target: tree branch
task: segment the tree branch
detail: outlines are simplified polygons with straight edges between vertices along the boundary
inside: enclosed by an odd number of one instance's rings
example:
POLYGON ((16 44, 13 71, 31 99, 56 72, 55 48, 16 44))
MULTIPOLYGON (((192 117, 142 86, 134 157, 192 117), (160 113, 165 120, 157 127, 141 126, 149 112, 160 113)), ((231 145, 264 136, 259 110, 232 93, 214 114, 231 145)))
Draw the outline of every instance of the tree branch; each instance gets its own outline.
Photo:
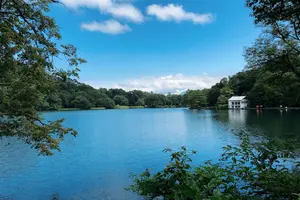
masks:
POLYGON ((297 32, 296 23, 297 22, 293 21, 293 27, 295 35, 295 37, 298 39, 296 40, 300 40, 300 39, 297 32))
MULTIPOLYGON (((274 25, 273 29, 274 27, 277 31, 280 37, 281 40, 282 38, 282 41, 288 45, 289 45, 289 44, 286 38, 281 31, 279 26, 277 22, 276 22, 272 25, 274 25)), ((300 50, 299 50, 293 46, 291 47, 298 53, 300 53, 300 50)))
POLYGON ((20 16, 25 22, 32 30, 38 37, 40 36, 37 31, 27 19, 24 15, 22 11, 20 9, 20 5, 17 4, 15 0, 12 0, 12 1, 15 5, 15 7, 18 12, 20 16))

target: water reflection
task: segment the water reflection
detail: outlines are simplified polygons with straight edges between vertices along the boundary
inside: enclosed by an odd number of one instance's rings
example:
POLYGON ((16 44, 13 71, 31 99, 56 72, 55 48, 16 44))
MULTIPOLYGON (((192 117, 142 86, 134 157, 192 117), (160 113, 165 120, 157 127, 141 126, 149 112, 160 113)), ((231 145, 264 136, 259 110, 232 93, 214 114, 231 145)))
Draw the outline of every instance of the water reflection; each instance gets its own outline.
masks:
POLYGON ((278 137, 284 139, 300 139, 300 112, 296 111, 288 110, 289 111, 281 110, 229 110, 227 111, 215 111, 214 119, 222 123, 225 127, 237 130, 240 129, 249 131, 256 134, 263 134, 269 137, 278 137))
POLYGON ((230 124, 240 126, 244 126, 246 125, 247 115, 247 111, 245 110, 228 110, 228 119, 230 124))
POLYGON ((139 109, 132 110, 79 111, 75 112, 53 112, 44 114, 47 119, 51 120, 59 118, 66 118, 65 126, 76 128, 79 132, 78 138, 67 137, 61 145, 63 152, 51 157, 45 157, 37 156, 37 152, 19 141, 10 141, 10 146, 5 146, 8 142, 0 139, 0 198, 6 197, 18 200, 47 199, 56 192, 62 199, 134 199, 131 193, 126 192, 122 189, 131 182, 127 175, 131 172, 138 173, 149 167, 153 171, 163 168, 168 161, 168 157, 161 152, 165 147, 176 148, 182 145, 186 145, 190 149, 199 151, 193 160, 196 165, 208 160, 217 160, 221 154, 223 145, 235 143, 236 139, 232 133, 232 129, 246 129, 273 137, 287 138, 300 137, 300 123, 299 112, 283 111, 268 111, 258 112, 250 110, 241 110, 219 111, 211 110, 191 111, 187 109, 139 109))

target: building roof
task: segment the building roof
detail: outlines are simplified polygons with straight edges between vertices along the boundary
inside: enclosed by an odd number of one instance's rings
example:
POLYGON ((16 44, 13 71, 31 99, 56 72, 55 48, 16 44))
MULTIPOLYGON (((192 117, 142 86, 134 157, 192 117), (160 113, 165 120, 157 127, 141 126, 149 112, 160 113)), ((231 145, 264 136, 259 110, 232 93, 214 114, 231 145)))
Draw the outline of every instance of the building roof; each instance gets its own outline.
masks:
POLYGON ((246 98, 246 96, 233 96, 228 100, 239 101, 240 101, 246 98))

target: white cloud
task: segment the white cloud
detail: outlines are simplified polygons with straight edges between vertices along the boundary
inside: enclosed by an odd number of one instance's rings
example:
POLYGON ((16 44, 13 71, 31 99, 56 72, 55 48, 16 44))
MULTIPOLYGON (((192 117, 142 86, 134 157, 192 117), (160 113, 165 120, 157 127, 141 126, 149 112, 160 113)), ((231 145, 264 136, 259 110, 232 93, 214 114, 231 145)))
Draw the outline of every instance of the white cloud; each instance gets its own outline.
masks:
POLYGON ((114 20, 109 20, 99 23, 94 21, 91 23, 82 23, 81 28, 90 31, 96 31, 104 33, 116 35, 125 33, 131 31, 131 28, 127 25, 120 24, 118 21, 114 20))
POLYGON ((72 9, 77 9, 81 7, 85 7, 93 9, 98 9, 103 13, 110 14, 114 16, 114 17, 123 18, 134 22, 139 23, 144 21, 144 17, 142 13, 135 7, 131 4, 127 3, 117 3, 116 1, 110 0, 61 0, 62 3, 68 7, 72 9))
POLYGON ((198 89, 209 88, 216 83, 221 79, 217 77, 211 77, 206 75, 192 76, 188 76, 181 74, 176 74, 172 75, 157 77, 144 77, 113 84, 102 83, 91 81, 84 82, 91 85, 96 88, 104 87, 107 88, 121 88, 127 91, 134 90, 141 90, 151 92, 151 91, 159 93, 168 93, 168 92, 180 94, 188 89, 198 89))
POLYGON ((76 9, 80 7, 97 8, 103 8, 110 7, 112 5, 112 1, 110 0, 61 0, 62 3, 66 6, 70 8, 76 9))
POLYGON ((121 18, 125 18, 138 23, 143 22, 144 18, 142 14, 138 9, 133 6, 129 4, 116 4, 111 7, 107 9, 107 12, 112 14, 113 16, 121 18))
POLYGON ((199 14, 190 12, 186 12, 181 5, 168 4, 167 6, 163 6, 155 4, 154 4, 147 7, 147 14, 149 15, 156 16, 157 19, 164 21, 174 21, 178 22, 185 21, 191 21, 196 24, 204 24, 212 22, 214 20, 214 16, 211 14, 199 14))

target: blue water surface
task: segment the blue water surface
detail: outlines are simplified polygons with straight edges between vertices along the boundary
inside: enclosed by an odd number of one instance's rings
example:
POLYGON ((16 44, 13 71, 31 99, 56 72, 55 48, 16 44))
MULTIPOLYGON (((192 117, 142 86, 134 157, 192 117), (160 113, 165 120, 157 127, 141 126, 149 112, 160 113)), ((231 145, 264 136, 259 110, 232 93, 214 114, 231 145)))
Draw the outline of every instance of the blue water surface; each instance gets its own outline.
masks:
POLYGON ((61 144, 62 152, 56 152, 52 157, 38 156, 38 152, 16 139, 10 138, 3 138, 0 142, 0 199, 28 200, 43 199, 50 199, 55 195, 62 199, 139 199, 135 195, 123 189, 130 184, 129 173, 140 173, 148 167, 151 171, 156 171, 166 165, 169 157, 161 151, 165 148, 177 149, 182 145, 199 152, 192 158, 195 165, 207 160, 217 161, 224 145, 233 143, 237 140, 231 131, 232 125, 245 125, 245 113, 238 112, 234 114, 226 112, 220 112, 207 110, 199 111, 194 111, 183 109, 138 109, 116 110, 77 111, 67 112, 48 112, 42 114, 46 119, 51 120, 65 118, 65 126, 76 128, 79 133, 76 138, 70 135, 66 136, 65 140, 61 144))

